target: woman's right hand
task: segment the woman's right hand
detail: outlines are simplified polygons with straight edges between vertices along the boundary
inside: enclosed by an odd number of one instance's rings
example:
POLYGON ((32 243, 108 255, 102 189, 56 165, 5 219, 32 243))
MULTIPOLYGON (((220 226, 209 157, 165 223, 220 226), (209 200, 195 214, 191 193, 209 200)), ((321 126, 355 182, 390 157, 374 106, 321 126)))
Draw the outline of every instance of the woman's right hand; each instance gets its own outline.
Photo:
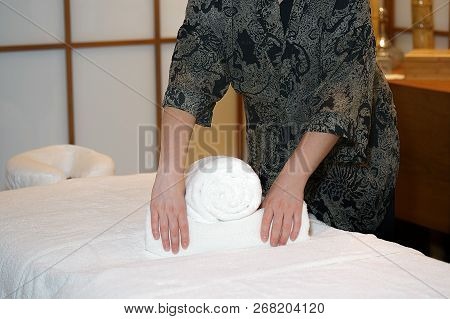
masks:
POLYGON ((150 206, 151 210, 151 226, 153 235, 156 240, 162 239, 163 248, 168 252, 172 247, 172 252, 176 254, 179 250, 180 240, 181 238, 181 245, 185 250, 189 244, 189 234, 185 198, 185 190, 184 175, 187 151, 194 124, 196 120, 194 116, 187 112, 173 107, 167 106, 162 114, 161 131, 161 146, 158 170, 155 183, 153 187, 150 206))
POLYGON ((170 251, 171 248, 174 254, 178 253, 181 238, 181 245, 185 250, 189 244, 189 230, 186 210, 185 195, 185 189, 184 178, 177 177, 173 177, 163 174, 157 174, 156 180, 152 192, 150 205, 151 211, 151 226, 153 237, 157 240, 162 239, 162 244, 165 251, 170 251))

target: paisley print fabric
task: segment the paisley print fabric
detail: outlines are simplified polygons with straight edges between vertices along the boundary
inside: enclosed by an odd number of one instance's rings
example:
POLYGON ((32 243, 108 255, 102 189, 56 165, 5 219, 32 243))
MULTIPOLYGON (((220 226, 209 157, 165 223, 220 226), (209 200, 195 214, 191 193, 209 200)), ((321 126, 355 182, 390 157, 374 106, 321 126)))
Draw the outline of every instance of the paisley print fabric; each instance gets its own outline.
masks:
POLYGON ((395 108, 389 86, 376 62, 375 45, 368 0, 293 0, 287 21, 277 0, 189 0, 183 25, 179 29, 176 46, 172 59, 169 82, 162 105, 181 109, 195 116, 197 123, 204 126, 210 126, 214 106, 223 96, 230 85, 244 97, 247 125, 248 161, 260 178, 265 192, 267 192, 304 134, 309 131, 330 133, 340 136, 339 142, 310 178, 305 189, 305 198, 311 213, 331 226, 351 231, 374 232, 383 220, 394 188, 399 162, 399 147, 395 108))

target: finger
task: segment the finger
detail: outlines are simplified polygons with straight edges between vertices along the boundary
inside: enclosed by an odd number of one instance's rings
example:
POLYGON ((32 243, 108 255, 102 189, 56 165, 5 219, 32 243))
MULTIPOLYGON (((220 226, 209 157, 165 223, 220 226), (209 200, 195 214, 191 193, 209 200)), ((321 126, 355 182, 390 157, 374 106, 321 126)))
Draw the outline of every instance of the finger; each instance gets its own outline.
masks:
POLYGON ((270 226, 272 221, 273 215, 273 210, 269 207, 264 209, 264 214, 262 220, 260 235, 263 242, 267 242, 269 235, 270 226))
POLYGON ((293 216, 291 215, 286 215, 286 213, 283 217, 282 228, 279 244, 280 242, 280 245, 286 245, 287 242, 291 233, 292 228, 292 224, 293 216))
POLYGON ((280 237, 282 224, 283 220, 283 215, 279 213, 274 213, 273 221, 272 222, 271 241, 271 246, 274 247, 278 246, 280 237))
POLYGON ((181 245, 183 249, 187 249, 187 248, 189 244, 189 227, 186 213, 184 213, 179 216, 179 221, 178 219, 181 238, 181 245))
POLYGON ((163 216, 159 216, 160 222, 160 232, 162 240, 163 247, 165 251, 169 251, 170 250, 169 235, 169 230, 168 219, 166 215, 161 215, 163 216))
POLYGON ((297 211, 294 215, 294 220, 293 227, 291 235, 291 239, 292 241, 296 240, 299 234, 301 226, 301 216, 302 212, 301 211, 297 211))
POLYGON ((158 211, 155 206, 152 210, 151 208, 151 228, 153 236, 155 240, 159 240, 160 236, 159 229, 159 220, 158 211))
POLYGON ((179 250, 179 227, 178 220, 176 217, 172 219, 169 218, 169 223, 170 237, 172 252, 175 254, 177 254, 179 250))

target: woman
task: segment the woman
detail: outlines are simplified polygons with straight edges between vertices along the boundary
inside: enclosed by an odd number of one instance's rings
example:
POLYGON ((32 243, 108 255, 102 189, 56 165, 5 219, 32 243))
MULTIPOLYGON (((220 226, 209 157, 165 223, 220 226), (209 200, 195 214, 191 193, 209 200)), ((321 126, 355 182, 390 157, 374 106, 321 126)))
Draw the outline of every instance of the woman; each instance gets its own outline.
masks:
POLYGON ((194 123, 209 127, 215 103, 221 99, 230 85, 244 97, 247 120, 247 134, 249 162, 261 179, 265 198, 262 205, 265 209, 261 230, 261 239, 277 246, 297 237, 300 227, 300 216, 303 199, 308 203, 309 212, 327 224, 340 229, 376 234, 387 239, 392 232, 394 188, 399 161, 399 147, 395 110, 390 89, 376 62, 375 47, 368 0, 285 0, 279 4, 279 0, 189 0, 185 20, 179 31, 170 71, 170 78, 164 101, 162 145, 158 174, 152 193, 152 232, 156 239, 162 238, 163 248, 175 252, 189 245, 189 235, 184 198, 183 171, 179 169, 185 161, 186 151, 194 123))

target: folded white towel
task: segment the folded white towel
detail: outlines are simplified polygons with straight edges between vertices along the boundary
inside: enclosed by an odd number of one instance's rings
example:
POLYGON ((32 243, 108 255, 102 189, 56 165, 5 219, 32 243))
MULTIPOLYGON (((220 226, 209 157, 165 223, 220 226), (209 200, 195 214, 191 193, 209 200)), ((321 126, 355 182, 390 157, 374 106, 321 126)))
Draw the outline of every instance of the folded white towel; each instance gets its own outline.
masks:
MULTIPOLYGON (((270 242, 263 243, 260 238, 260 230, 264 209, 257 210, 261 202, 262 192, 259 178, 249 165, 236 158, 220 156, 204 158, 192 164, 187 174, 186 181, 186 202, 189 226, 190 244, 186 251, 181 248, 177 256, 189 255, 211 251, 215 251, 263 246, 270 247, 270 242)), ((150 209, 148 208, 146 220, 146 250, 161 256, 173 256, 172 252, 165 252, 162 247, 161 240, 155 240, 151 232, 150 221, 150 209)), ((301 231, 295 242, 309 239, 309 219, 305 202, 303 206, 301 231)))

